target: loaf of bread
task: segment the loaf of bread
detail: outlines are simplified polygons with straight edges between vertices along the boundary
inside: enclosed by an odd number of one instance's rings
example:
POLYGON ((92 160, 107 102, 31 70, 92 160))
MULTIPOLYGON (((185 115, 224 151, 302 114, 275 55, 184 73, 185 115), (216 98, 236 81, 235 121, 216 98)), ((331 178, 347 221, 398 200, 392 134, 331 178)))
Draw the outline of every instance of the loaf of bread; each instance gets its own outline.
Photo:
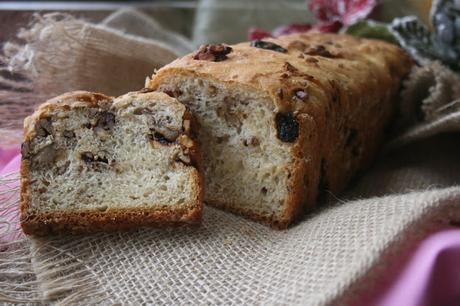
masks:
POLYGON ((101 94, 80 91, 65 94, 42 104, 34 114, 26 119, 24 125, 24 142, 22 146, 21 179, 21 224, 25 234, 42 235, 59 232, 72 232, 76 233, 124 229, 135 227, 176 225, 190 223, 199 223, 201 219, 203 190, 200 153, 194 138, 194 127, 192 115, 183 104, 165 94, 144 90, 130 93, 115 99, 101 94))
POLYGON ((367 166, 375 156, 394 111, 402 78, 409 72, 413 62, 402 49, 382 41, 362 39, 344 35, 309 33, 289 35, 275 39, 258 40, 230 46, 222 44, 200 46, 199 50, 175 61, 159 70, 148 83, 149 88, 167 93, 186 105, 194 112, 201 127, 198 137, 203 151, 205 183, 205 203, 234 212, 279 228, 285 228, 296 218, 330 193, 338 194, 356 173, 367 166))

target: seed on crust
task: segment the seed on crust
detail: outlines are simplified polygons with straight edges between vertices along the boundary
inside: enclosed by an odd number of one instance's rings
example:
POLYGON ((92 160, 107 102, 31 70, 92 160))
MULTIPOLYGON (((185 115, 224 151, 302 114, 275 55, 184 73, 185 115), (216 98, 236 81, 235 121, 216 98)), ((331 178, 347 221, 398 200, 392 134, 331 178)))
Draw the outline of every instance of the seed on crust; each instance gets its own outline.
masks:
POLYGON ((270 50, 282 53, 286 53, 288 50, 282 47, 281 46, 271 42, 260 40, 254 40, 252 41, 251 42, 251 46, 254 47, 263 49, 270 50))
POLYGON ((293 96, 294 98, 305 102, 306 101, 308 100, 309 95, 307 91, 303 89, 295 89, 293 92, 293 96))

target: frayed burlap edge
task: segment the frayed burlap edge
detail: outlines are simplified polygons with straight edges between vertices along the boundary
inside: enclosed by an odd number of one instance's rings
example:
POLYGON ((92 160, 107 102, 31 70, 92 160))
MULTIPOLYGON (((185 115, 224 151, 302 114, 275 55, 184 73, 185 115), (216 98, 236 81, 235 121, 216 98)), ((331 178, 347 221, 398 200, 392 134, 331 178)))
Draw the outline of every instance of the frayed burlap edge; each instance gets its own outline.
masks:
POLYGON ((423 66, 417 66, 413 68, 410 74, 404 82, 399 107, 400 110, 397 118, 396 129, 400 130, 423 122, 430 122, 455 111, 460 109, 460 78, 453 71, 436 61, 432 61, 423 66))
MULTIPOLYGON (((177 58, 181 54, 174 47, 153 39, 136 36, 102 25, 95 25, 63 13, 50 13, 42 15, 36 13, 29 27, 19 30, 16 42, 5 42, 0 59, 0 129, 8 131, 17 131, 21 129, 23 119, 32 113, 35 107, 48 99, 68 91, 79 90, 95 91, 114 96, 142 88, 145 76, 150 74, 155 70, 177 58)), ((8 141, 0 134, 0 146, 8 141)), ((10 135, 17 132, 6 132, 10 135)), ((163 29, 157 29, 158 33, 163 29)))
POLYGON ((51 303, 57 305, 84 304, 96 304, 101 301, 114 303, 101 284, 97 277, 85 263, 64 250, 53 246, 53 241, 58 238, 45 240, 35 239, 30 239, 23 234, 19 223, 19 189, 18 185, 19 173, 11 173, 0 176, 0 198, 1 202, 0 213, 0 303, 24 303, 32 304, 51 303))
MULTIPOLYGON (((47 303, 59 305, 108 303, 112 304, 116 303, 107 292, 95 273, 85 264, 84 259, 76 258, 64 250, 71 249, 72 237, 62 245, 62 237, 50 238, 43 240, 28 239, 24 237, 17 223, 5 221, 14 219, 18 212, 18 188, 13 188, 11 184, 17 184, 18 174, 10 174, 2 177, 0 181, 0 187, 9 187, 8 191, 1 193, 2 199, 6 197, 11 200, 0 213, 3 225, 8 224, 7 228, 2 226, 2 239, 8 236, 10 242, 1 241, 0 246, 2 253, 0 262, 1 274, 9 279, 4 282, 0 282, 0 301, 10 303, 47 303), (62 248, 55 246, 58 240, 62 248)), ((418 199, 424 199, 435 204, 425 208, 420 217, 409 224, 403 224, 397 236, 365 259, 365 265, 355 274, 348 277, 346 281, 336 286, 337 290, 329 293, 322 301, 318 301, 318 305, 352 305, 365 294, 372 291, 386 276, 387 268, 406 258, 414 248, 419 241, 442 226, 452 221, 460 220, 460 212, 458 208, 460 201, 460 187, 455 187, 407 194, 413 199, 415 194, 419 194, 418 199)), ((79 241, 86 238, 80 236, 79 241)), ((398 197, 394 195, 387 198, 398 197)))
POLYGON ((456 132, 460 131, 460 111, 455 111, 457 112, 450 113, 436 119, 430 122, 425 122, 410 128, 389 142, 386 146, 386 150, 389 151, 400 147, 413 142, 443 133, 452 132, 456 132))

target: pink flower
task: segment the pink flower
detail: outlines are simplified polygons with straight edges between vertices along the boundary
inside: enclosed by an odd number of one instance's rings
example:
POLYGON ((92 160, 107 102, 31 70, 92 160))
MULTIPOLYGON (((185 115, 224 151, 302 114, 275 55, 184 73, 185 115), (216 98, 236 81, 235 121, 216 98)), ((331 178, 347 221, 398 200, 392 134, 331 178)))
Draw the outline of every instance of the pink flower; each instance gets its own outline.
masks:
POLYGON ((338 21, 345 25, 350 25, 360 19, 366 18, 371 12, 377 4, 377 0, 309 0, 307 5, 319 21, 327 22, 338 21))
POLYGON ((377 0, 309 0, 308 5, 309 9, 313 12, 318 22, 314 25, 306 23, 294 23, 287 25, 283 25, 278 27, 270 33, 270 32, 257 28, 251 28, 249 31, 249 39, 254 40, 269 37, 276 37, 287 34, 302 32, 307 32, 311 30, 314 30, 325 33, 332 32, 338 32, 343 25, 350 25, 360 19, 366 18, 371 12, 377 4, 377 0))
POLYGON ((272 37, 272 34, 269 32, 258 28, 252 27, 251 27, 248 34, 249 36, 249 40, 263 39, 264 38, 268 37, 272 37))
POLYGON ((311 24, 303 23, 292 23, 292 24, 280 26, 273 30, 272 33, 273 36, 276 37, 287 34, 302 32, 306 32, 312 29, 312 25, 311 24))

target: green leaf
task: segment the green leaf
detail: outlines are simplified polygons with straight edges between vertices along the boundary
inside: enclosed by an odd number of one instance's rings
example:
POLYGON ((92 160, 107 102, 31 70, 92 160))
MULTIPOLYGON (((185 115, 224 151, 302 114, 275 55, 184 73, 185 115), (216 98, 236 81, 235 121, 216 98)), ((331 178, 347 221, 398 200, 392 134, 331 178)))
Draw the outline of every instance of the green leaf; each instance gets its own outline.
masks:
POLYGON ((373 22, 371 21, 361 20, 349 26, 345 31, 345 33, 351 35, 359 37, 368 38, 378 39, 386 41, 394 44, 399 45, 398 41, 395 37, 389 30, 387 24, 373 22))

